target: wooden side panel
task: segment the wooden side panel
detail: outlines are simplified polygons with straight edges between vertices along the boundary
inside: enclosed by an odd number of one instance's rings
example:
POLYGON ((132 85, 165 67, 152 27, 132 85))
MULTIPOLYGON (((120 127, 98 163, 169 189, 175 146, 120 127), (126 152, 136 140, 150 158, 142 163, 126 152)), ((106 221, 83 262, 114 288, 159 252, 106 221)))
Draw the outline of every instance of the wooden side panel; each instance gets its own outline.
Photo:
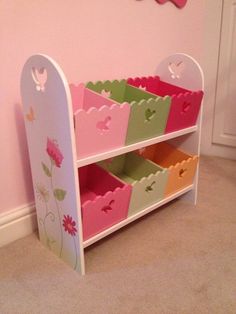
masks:
MULTIPOLYGON (((179 87, 194 91, 200 90, 204 91, 204 75, 201 67, 197 61, 189 55, 182 53, 177 53, 168 57, 161 62, 158 66, 155 74, 160 76, 161 80, 179 87)), ((188 134, 184 136, 178 137, 170 141, 171 144, 193 155, 200 155, 201 124, 202 120, 202 109, 201 107, 199 114, 197 122, 197 131, 191 134, 188 134)), ((198 164, 194 182, 194 189, 182 197, 184 198, 192 203, 196 204, 197 198, 197 190, 198 180, 199 166, 198 164)))
POLYGON ((28 145, 29 150, 33 182, 40 239, 43 244, 79 272, 84 274, 84 258, 82 240, 82 231, 79 190, 78 175, 76 164, 76 156, 71 99, 68 84, 62 71, 56 63, 48 57, 43 55, 34 55, 28 59, 22 71, 21 84, 21 89, 28 145))

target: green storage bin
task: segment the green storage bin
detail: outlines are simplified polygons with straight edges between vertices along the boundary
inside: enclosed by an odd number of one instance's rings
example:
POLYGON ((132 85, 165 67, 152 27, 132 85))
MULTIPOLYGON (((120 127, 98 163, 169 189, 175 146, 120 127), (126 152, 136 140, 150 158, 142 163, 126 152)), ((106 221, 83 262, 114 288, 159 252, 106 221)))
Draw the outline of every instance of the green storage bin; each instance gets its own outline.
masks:
POLYGON ((129 102, 131 108, 126 139, 126 145, 164 134, 165 129, 170 108, 171 98, 168 96, 164 97, 160 97, 133 86, 127 84, 126 80, 122 80, 106 81, 90 82, 86 84, 86 87, 109 98, 114 100, 119 103, 129 102))
POLYGON ((98 164, 111 173, 132 186, 132 190, 128 216, 131 216, 136 213, 157 202, 163 198, 168 176, 168 170, 161 167, 157 165, 151 161, 147 160, 140 156, 134 153, 130 153, 118 156, 111 159, 108 159, 98 163, 98 164))

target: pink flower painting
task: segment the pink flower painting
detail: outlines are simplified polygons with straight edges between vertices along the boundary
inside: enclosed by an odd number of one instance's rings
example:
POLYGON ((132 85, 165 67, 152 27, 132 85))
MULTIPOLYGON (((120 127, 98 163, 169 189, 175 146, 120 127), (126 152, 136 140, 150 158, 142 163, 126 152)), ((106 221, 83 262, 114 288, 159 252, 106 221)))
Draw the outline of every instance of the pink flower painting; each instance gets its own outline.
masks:
POLYGON ((75 236, 77 232, 77 231, 76 227, 75 229, 76 223, 73 219, 72 221, 72 217, 68 215, 64 215, 63 224, 63 226, 66 232, 68 232, 70 235, 75 236))
POLYGON ((64 158, 58 146, 57 142, 49 138, 47 138, 47 146, 46 150, 49 156, 54 163, 55 163, 56 167, 59 167, 60 169, 62 161, 64 158))
POLYGON ((77 250, 75 237, 77 232, 76 225, 76 223, 71 216, 67 215, 64 215, 63 221, 63 225, 65 232, 69 232, 67 233, 72 236, 73 241, 74 245, 75 257, 75 262, 74 269, 78 268, 77 267, 78 258, 77 254, 77 250))

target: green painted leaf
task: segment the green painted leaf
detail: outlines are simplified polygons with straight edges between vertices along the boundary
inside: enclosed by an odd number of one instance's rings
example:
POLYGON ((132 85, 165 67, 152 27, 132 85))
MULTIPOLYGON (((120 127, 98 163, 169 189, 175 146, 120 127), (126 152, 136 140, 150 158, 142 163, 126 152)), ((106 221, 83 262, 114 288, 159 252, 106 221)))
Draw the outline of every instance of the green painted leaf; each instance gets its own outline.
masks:
POLYGON ((45 174, 49 177, 53 176, 52 175, 51 172, 47 166, 42 162, 41 165, 42 163, 42 167, 43 169, 45 174))
POLYGON ((59 201, 63 201, 66 195, 66 191, 62 189, 54 189, 54 194, 55 198, 59 201))

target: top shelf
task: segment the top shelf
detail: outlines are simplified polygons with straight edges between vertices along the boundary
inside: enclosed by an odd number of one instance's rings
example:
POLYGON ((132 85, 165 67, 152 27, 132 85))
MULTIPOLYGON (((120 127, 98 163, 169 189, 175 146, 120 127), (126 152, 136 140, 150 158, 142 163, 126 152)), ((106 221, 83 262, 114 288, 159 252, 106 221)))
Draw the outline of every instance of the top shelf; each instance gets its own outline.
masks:
POLYGON ((197 126, 193 126, 188 128, 183 129, 156 137, 125 146, 114 149, 113 150, 90 156, 80 159, 77 160, 77 166, 78 168, 84 166, 106 159, 111 158, 115 156, 127 153, 141 148, 144 147, 154 144, 168 140, 187 134, 197 131, 197 126))

